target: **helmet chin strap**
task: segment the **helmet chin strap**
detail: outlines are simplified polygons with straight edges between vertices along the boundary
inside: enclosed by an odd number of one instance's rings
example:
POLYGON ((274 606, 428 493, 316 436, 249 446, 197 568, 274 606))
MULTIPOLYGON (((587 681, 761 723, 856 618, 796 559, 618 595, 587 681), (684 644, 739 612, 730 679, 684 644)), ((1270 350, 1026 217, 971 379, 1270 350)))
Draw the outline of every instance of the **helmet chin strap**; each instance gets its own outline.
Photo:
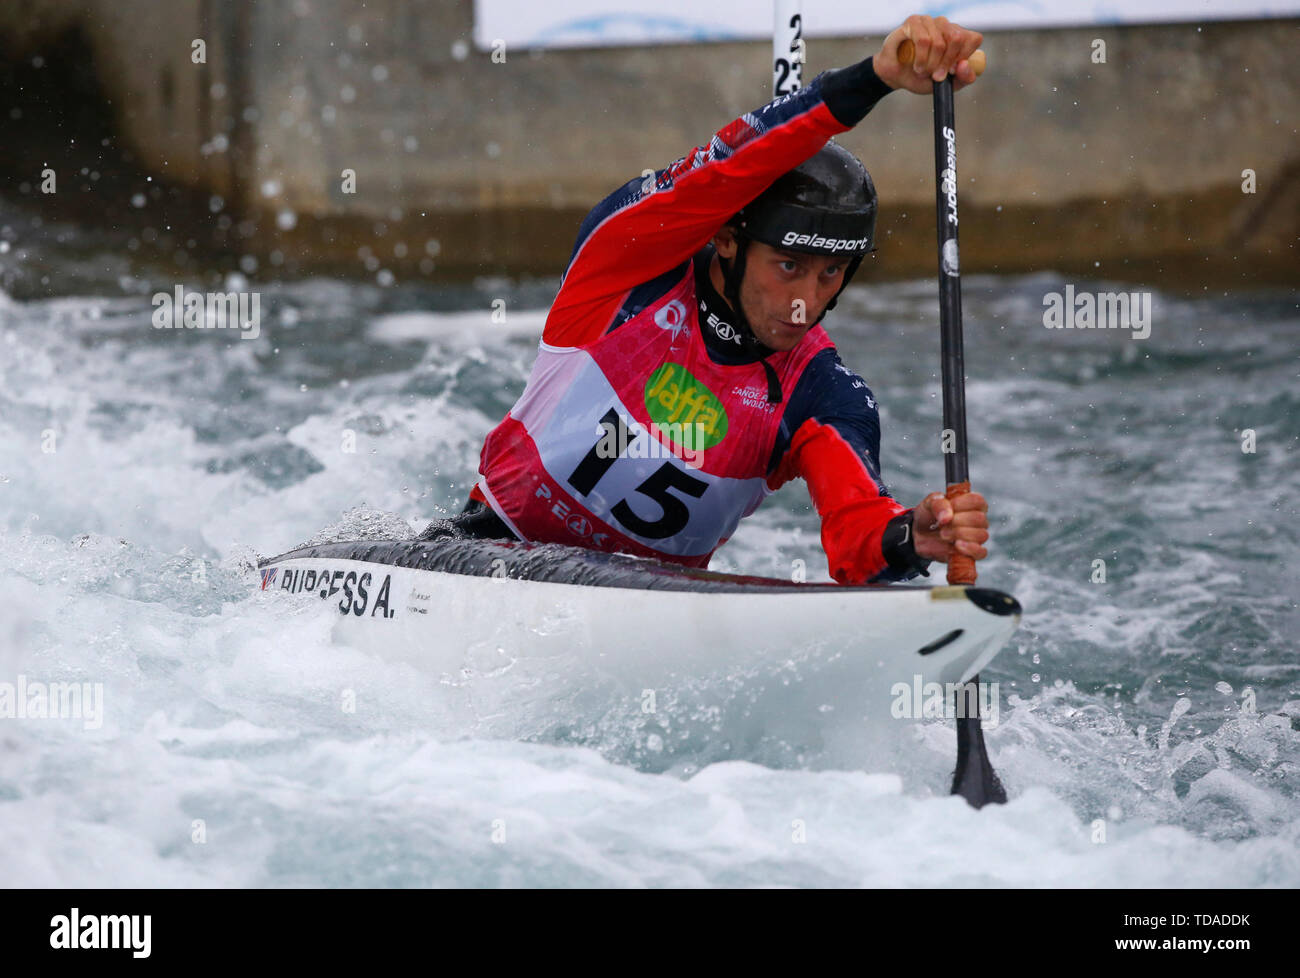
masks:
POLYGON ((724 280, 724 297, 730 305, 743 349, 757 358, 764 368, 768 387, 768 402, 774 404, 783 402, 783 393, 777 374, 766 358, 775 352, 762 344, 755 335, 744 313, 740 298, 740 287, 746 263, 748 240, 742 235, 737 235, 737 250, 734 263, 718 254, 718 258, 724 280))

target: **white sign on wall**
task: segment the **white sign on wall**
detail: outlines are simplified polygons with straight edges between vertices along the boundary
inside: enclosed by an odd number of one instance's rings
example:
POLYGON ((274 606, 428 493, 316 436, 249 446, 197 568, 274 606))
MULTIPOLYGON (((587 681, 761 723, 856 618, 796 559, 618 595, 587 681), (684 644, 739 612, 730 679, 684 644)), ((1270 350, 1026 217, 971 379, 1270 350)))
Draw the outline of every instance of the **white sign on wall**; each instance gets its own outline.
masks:
MULTIPOLYGON (((589 47, 761 39, 772 36, 772 5, 768 0, 554 0, 475 0, 474 40, 480 49, 489 50, 495 41, 503 41, 512 48, 589 47)), ((1206 22, 1300 15, 1300 0, 983 0, 951 0, 947 3, 826 0, 803 0, 804 36, 846 36, 888 33, 909 13, 941 14, 958 23, 977 30, 1171 22, 1206 22)))

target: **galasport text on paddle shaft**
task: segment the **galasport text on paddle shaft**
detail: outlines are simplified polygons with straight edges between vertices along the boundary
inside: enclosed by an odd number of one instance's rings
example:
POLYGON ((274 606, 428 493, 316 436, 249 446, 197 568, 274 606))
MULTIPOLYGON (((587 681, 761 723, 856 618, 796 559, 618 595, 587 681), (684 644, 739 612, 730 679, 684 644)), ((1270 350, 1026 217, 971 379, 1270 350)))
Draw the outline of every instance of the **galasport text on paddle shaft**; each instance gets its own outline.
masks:
MULTIPOLYGON (((950 501, 970 491, 967 448, 958 238, 956 148, 953 80, 951 75, 933 86, 941 342, 941 370, 943 397, 943 426, 955 436, 951 452, 945 452, 946 496, 950 501)), ((979 716, 968 717, 965 710, 957 710, 958 754, 951 793, 961 795, 976 809, 988 803, 1006 803, 1007 797, 987 755, 979 716)), ((947 583, 971 585, 977 578, 972 558, 953 552, 948 560, 947 583)), ((916 49, 910 38, 900 42, 896 59, 905 68, 913 63, 916 49)), ((976 75, 982 74, 987 62, 982 51, 977 51, 968 59, 976 75)), ((978 688, 979 676, 970 681, 978 688)))

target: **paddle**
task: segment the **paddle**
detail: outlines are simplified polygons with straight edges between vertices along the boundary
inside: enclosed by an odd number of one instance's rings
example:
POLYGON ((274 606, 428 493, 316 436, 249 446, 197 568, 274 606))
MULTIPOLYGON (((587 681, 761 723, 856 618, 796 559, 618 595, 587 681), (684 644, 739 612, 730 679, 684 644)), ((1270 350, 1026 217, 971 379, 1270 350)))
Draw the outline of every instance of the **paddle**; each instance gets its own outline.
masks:
MULTIPOLYGON (((970 491, 967 449, 964 361, 958 242, 956 153, 953 81, 951 75, 933 88, 942 378, 946 489, 945 494, 950 501, 970 491)), ((962 796, 977 809, 988 803, 1005 803, 1008 797, 987 756, 979 714, 967 716, 959 708, 957 721, 957 759, 951 792, 962 796)), ((955 553, 950 556, 946 580, 953 585, 972 585, 977 578, 973 559, 955 553)), ((916 51, 910 38, 899 45, 898 60, 904 67, 912 64, 916 51)), ((969 60, 977 75, 985 69, 984 52, 977 51, 969 60)), ((967 702, 979 703, 977 697, 967 697, 967 702)), ((978 688, 978 674, 970 682, 978 688)))

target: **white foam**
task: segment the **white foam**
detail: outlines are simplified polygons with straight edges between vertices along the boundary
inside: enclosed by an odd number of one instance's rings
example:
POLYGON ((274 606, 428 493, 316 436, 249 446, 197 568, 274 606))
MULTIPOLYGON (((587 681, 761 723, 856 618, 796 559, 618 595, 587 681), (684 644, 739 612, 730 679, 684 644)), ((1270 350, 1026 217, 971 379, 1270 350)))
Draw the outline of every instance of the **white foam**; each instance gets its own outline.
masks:
MULTIPOLYGON (((482 441, 522 384, 544 313, 509 309, 503 325, 490 312, 373 314, 375 290, 320 280, 283 289, 303 310, 291 333, 305 345, 322 311, 365 324, 365 339, 387 346, 427 340, 430 350, 389 370, 377 359, 339 385, 349 362, 313 359, 287 342, 162 344, 140 299, 5 302, 0 344, 0 678, 104 683, 104 724, 91 731, 75 720, 0 719, 0 883, 17 886, 516 885, 1300 886, 1300 815, 1292 775, 1300 750, 1294 682, 1293 528, 1284 517, 1298 474, 1279 441, 1243 457, 1229 429, 1247 424, 1282 433, 1296 402, 1272 372, 1293 369, 1287 355, 1231 387, 1214 387, 1215 367, 1170 361, 1189 378, 1184 389, 1109 350, 1050 346, 1047 331, 996 312, 1030 312, 1047 279, 1022 279, 968 305, 974 334, 988 329, 1001 345, 971 344, 972 469, 994 508, 994 550, 981 579, 1016 592, 1028 610, 1021 633, 983 677, 1003 682, 1000 723, 986 738, 1013 802, 977 814, 946 794, 956 738, 948 723, 903 728, 867 743, 862 710, 826 704, 797 668, 680 682, 662 694, 654 723, 595 681, 577 692, 465 635, 465 669, 449 676, 369 656, 336 641, 330 609, 313 596, 289 602, 260 593, 247 556, 289 549, 362 505, 412 529, 465 499, 482 441), (1108 559, 1107 584, 1088 581, 1093 557, 1108 559), (525 708, 503 711, 497 691, 510 685, 525 708), (41 451, 44 430, 57 432, 57 451, 41 451), (341 451, 344 431, 356 432, 357 452, 341 451), (257 398, 256 430, 240 397, 257 398)), ((847 365, 862 372, 883 402, 885 478, 906 505, 942 481, 934 440, 932 284, 862 289, 863 319, 831 324, 847 365)), ((718 557, 717 567, 789 578, 801 558, 809 580, 826 579, 817 519, 797 481, 767 503, 718 557)), ((534 628, 552 635, 574 626, 560 607, 534 628)), ((1248 334, 1263 351, 1276 322, 1248 334)), ((1155 330, 1147 348, 1160 355, 1166 334, 1155 330)))

